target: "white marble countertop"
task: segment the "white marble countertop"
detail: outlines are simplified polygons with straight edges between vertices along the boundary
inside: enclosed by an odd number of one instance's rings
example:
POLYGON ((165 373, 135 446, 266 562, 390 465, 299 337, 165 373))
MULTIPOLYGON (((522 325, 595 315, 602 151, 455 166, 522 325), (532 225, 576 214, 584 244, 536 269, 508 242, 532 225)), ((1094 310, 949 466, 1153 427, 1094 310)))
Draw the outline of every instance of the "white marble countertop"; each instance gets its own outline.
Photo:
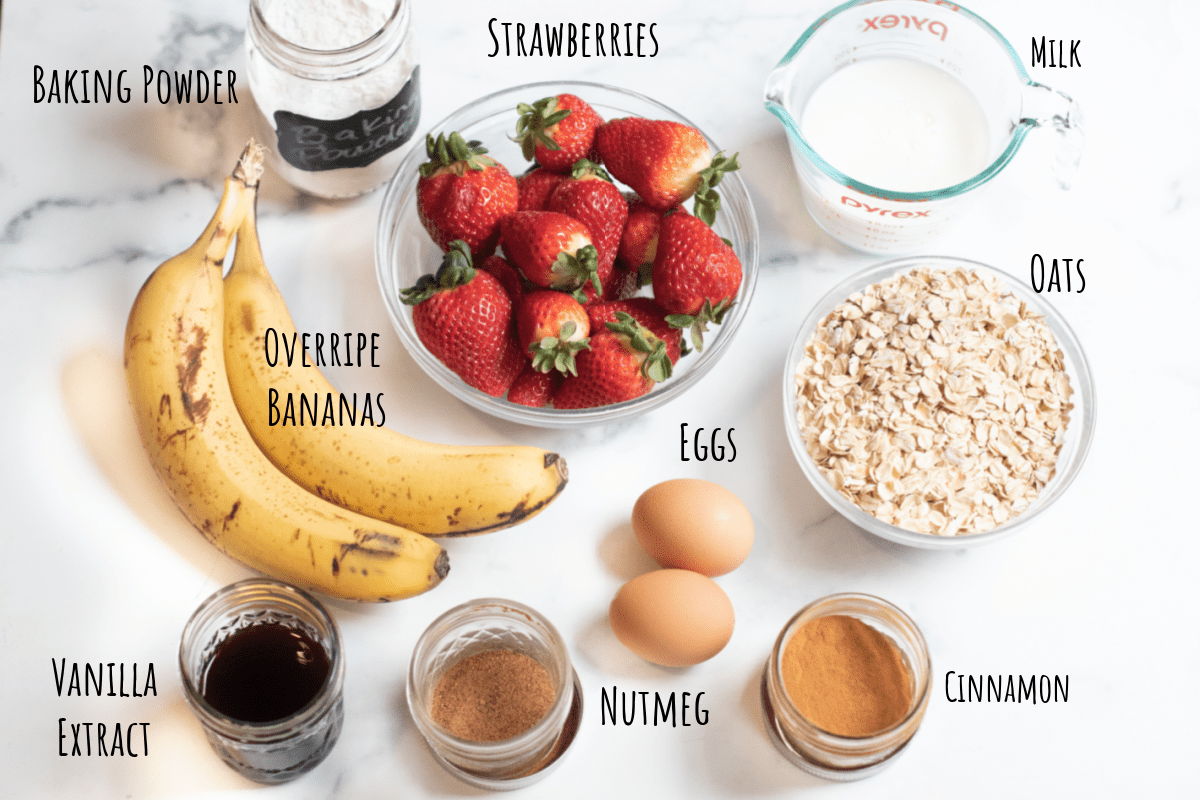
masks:
POLYGON ((245 1, 7 0, 0 23, 0 477, 6 569, 0 592, 0 758, 4 797, 464 797, 484 794, 443 773, 425 748, 403 702, 403 683, 414 640, 441 611, 475 596, 513 597, 545 612, 564 634, 586 691, 583 731, 563 767, 522 797, 941 797, 1182 796, 1198 744, 1200 643, 1191 606, 1200 558, 1196 521, 1183 508, 1196 493, 1200 384, 1190 300, 1200 293, 1194 241, 1200 222, 1198 6, 1185 0, 1124 4, 1078 0, 978 0, 969 4, 1027 55, 1031 37, 1081 39, 1082 68, 1029 70, 1035 78, 1075 96, 1086 113, 1087 148, 1072 191, 1051 185, 1040 148, 1031 145, 936 248, 1023 275, 1032 254, 1086 259, 1086 292, 1050 297, 1080 337, 1096 374, 1100 423, 1088 462, 1068 493, 1024 532, 989 547, 942 553, 893 546, 845 523, 805 481, 784 438, 779 382, 785 352, 805 311, 838 279, 874 260, 849 253, 817 230, 800 205, 783 131, 761 102, 764 76, 830 0, 761 0, 746 6, 702 0, 615 0, 582 12, 527 2, 415 5, 422 60, 423 131, 468 100, 504 87, 546 79, 591 79, 641 91, 686 114, 740 158, 762 229, 762 263, 753 312, 719 365, 683 398, 627 424, 576 433, 504 424, 451 399, 418 369, 393 333, 374 279, 373 238, 382 191, 344 204, 309 200, 269 177, 259 209, 266 257, 301 330, 380 331, 384 370, 333 372, 339 387, 386 393, 389 426, 436 441, 532 443, 565 454, 572 469, 567 492, 537 519, 494 536, 449 543, 454 573, 434 593, 383 607, 333 603, 348 651, 345 731, 330 758, 312 773, 283 788, 260 788, 236 776, 212 755, 182 697, 174 660, 184 620, 210 592, 250 573, 213 549, 164 498, 136 444, 121 388, 120 345, 130 301, 151 268, 192 241, 210 214, 223 177, 250 132, 250 98, 237 105, 35 105, 30 87, 33 64, 49 69, 244 68, 245 1), (907 753, 881 775, 849 786, 826 783, 796 770, 771 747, 759 716, 757 677, 779 628, 800 606, 831 592, 877 593, 909 612, 930 642, 935 687, 924 725, 907 753), (636 547, 628 520, 633 501, 648 485, 676 475, 710 478, 738 492, 755 516, 757 542, 745 566, 720 580, 738 612, 734 639, 716 659, 688 670, 664 670, 634 658, 608 631, 606 607, 621 582, 653 566, 636 547), (487 21, 654 21, 662 52, 652 59, 491 58, 487 21), (600 726, 600 686, 630 691, 704 691, 710 724, 681 729, 600 726), (946 672, 1070 675, 1067 704, 949 704, 940 686, 946 672), (155 664, 156 698, 58 697, 49 661, 155 664), (150 722, 149 758, 59 757, 58 720, 150 722), (736 462, 679 462, 679 423, 737 428, 736 462))

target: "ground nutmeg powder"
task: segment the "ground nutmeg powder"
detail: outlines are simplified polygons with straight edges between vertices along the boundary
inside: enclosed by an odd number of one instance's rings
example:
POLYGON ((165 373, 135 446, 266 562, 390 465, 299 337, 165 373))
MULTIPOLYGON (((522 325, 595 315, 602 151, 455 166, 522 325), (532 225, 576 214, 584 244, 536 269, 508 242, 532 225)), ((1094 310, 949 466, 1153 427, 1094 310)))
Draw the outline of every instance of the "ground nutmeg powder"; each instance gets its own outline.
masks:
POLYGON ((457 661, 443 673, 434 691, 431 703, 431 716, 436 723, 459 738, 480 742, 502 741, 523 733, 543 718, 555 701, 555 688, 546 669, 532 657, 512 650, 490 650, 476 653, 457 661))
POLYGON ((868 736, 892 727, 906 715, 912 702, 912 679, 898 648, 888 637, 856 618, 845 615, 829 615, 812 619, 800 627, 786 643, 782 657, 782 675, 786 693, 804 717, 819 728, 839 736, 850 737, 868 736))

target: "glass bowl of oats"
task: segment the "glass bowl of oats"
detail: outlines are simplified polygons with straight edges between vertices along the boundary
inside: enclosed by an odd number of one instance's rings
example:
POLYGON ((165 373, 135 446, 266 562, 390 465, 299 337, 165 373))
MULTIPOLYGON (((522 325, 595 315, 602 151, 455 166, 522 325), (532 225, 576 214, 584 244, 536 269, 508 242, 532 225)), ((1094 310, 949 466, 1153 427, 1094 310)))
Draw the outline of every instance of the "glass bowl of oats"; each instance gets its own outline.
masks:
POLYGON ((957 549, 995 541, 1028 524, 1065 492, 1086 459, 1095 425, 1095 393, 1089 364, 1075 335, 1061 315, 1019 280, 983 264, 953 257, 917 256, 885 262, 856 273, 830 291, 808 315, 790 349, 783 378, 785 427, 799 466, 820 495, 853 524, 893 542, 930 549, 957 549))

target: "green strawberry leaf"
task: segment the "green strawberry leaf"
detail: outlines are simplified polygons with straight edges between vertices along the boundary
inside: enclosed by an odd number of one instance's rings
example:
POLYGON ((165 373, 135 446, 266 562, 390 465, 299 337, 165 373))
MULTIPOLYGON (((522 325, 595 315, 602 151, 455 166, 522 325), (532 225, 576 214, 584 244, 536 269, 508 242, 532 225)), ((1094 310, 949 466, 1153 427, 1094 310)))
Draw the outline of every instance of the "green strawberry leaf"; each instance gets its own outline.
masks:
POLYGON ((529 349, 532 354, 532 365, 535 370, 547 374, 551 369, 555 369, 565 375, 577 375, 575 360, 575 354, 583 349, 590 349, 590 343, 588 338, 568 342, 564 338, 574 332, 574 322, 563 323, 560 337, 549 336, 529 345, 529 349), (572 327, 571 332, 565 332, 568 324, 572 327))
POLYGON ((720 208, 721 200, 715 187, 719 184, 725 173, 735 171, 740 168, 737 162, 738 153, 731 157, 724 156, 723 151, 716 153, 709 166, 699 173, 700 180, 695 193, 694 210, 694 215, 711 227, 720 208))
POLYGON ((476 272, 472 265, 470 249, 464 240, 454 240, 443 257, 443 261, 435 275, 426 274, 420 277, 414 286, 400 292, 402 302, 408 305, 416 305, 428 299, 439 291, 452 289, 469 283, 474 279, 476 272))
POLYGON ((656 382, 666 381, 672 375, 672 365, 666 351, 666 344, 660 340, 654 350, 642 364, 642 374, 656 382))
POLYGON ((459 133, 453 132, 447 137, 441 134, 435 139, 431 134, 427 134, 426 149, 429 160, 420 166, 419 171, 423 177, 429 177, 439 169, 461 162, 469 169, 480 171, 496 163, 490 158, 478 158, 489 151, 477 140, 465 141, 459 133))
POLYGON ((445 289, 449 289, 469 283, 475 277, 476 271, 472 265, 472 258, 469 245, 464 240, 455 240, 450 243, 450 248, 445 254, 436 276, 439 287, 445 289))
POLYGON ((615 314, 615 321, 605 323, 606 328, 612 332, 626 335, 628 337, 632 337, 638 327, 641 327, 632 316, 625 312, 618 310, 615 314))
POLYGON ((640 370, 645 376, 657 382, 665 380, 672 375, 672 366, 666 351, 666 344, 627 313, 619 311, 615 313, 616 322, 605 322, 607 330, 626 336, 631 346, 635 351, 647 354, 640 370))
POLYGON ((722 324, 725 316, 734 305, 734 299, 730 296, 720 301, 713 311, 712 321, 716 324, 722 324))
POLYGON ((409 305, 417 305, 430 297, 436 292, 437 286, 436 281, 433 274, 423 274, 417 281, 415 285, 407 289, 400 290, 400 298, 403 303, 409 305))
POLYGON ((690 338, 694 347, 697 352, 702 352, 703 346, 703 333, 707 332, 707 324, 721 324, 726 314, 733 305, 732 297, 721 300, 714 308, 710 299, 706 298, 702 307, 696 315, 676 314, 668 314, 665 319, 670 326, 677 329, 690 329, 690 338))
POLYGON ((550 150, 559 150, 561 148, 548 134, 541 130, 534 130, 532 135, 538 143, 550 150))
POLYGON ((517 109, 519 115, 515 134, 511 140, 520 143, 523 157, 531 162, 534 158, 536 145, 540 144, 548 149, 556 151, 562 148, 544 131, 571 115, 571 109, 558 109, 557 97, 553 96, 540 99, 533 104, 519 103, 517 109))
POLYGON ((612 179, 608 172, 603 169, 600 165, 588 159, 584 158, 575 162, 570 173, 572 178, 578 180, 588 177, 596 177, 606 181, 612 184, 612 179))
POLYGON ((646 337, 647 330, 639 325, 635 329, 630 338, 631 343, 638 351, 648 353, 653 352, 654 347, 646 337))
POLYGON ((582 292, 577 292, 582 286, 590 281, 598 296, 603 292, 597 270, 597 251, 594 245, 587 245, 578 249, 574 255, 561 251, 549 270, 555 276, 551 281, 552 288, 570 292, 577 301, 584 303, 586 298, 581 299, 582 292))

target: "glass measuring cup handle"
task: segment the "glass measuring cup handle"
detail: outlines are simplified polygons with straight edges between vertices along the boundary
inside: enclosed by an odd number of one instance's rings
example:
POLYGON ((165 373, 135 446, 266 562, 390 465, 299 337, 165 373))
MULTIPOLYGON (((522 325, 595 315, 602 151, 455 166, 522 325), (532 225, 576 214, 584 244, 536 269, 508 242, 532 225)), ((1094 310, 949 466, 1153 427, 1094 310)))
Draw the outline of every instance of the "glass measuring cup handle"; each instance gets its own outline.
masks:
POLYGON ((1062 189, 1069 189, 1074 175, 1080 163, 1084 142, 1082 113, 1078 103, 1065 93, 1032 81, 1024 87, 1022 94, 1022 113, 1020 123, 1027 131, 1035 127, 1048 127, 1059 133, 1060 139, 1052 167, 1052 174, 1062 189))

